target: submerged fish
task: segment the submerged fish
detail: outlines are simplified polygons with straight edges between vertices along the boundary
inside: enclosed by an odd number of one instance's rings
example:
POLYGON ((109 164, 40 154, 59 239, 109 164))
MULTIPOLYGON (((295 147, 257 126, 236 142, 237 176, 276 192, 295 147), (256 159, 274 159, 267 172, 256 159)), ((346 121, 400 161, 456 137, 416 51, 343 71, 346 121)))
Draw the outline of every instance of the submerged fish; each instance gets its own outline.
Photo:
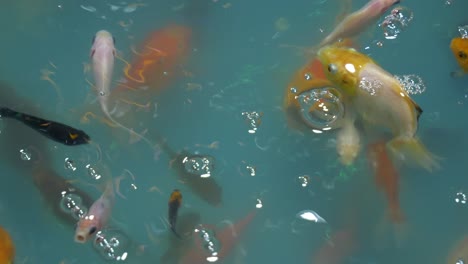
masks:
POLYGON ((75 242, 81 243, 85 243, 89 238, 93 236, 105 226, 106 226, 111 214, 111 211, 114 204, 115 196, 112 181, 107 184, 104 192, 99 199, 94 202, 86 215, 81 218, 77 224, 75 232, 75 242))
POLYGON ((180 238, 180 236, 176 231, 176 224, 178 215, 178 211, 182 203, 182 196, 181 192, 177 189, 175 189, 171 194, 169 199, 168 206, 168 216, 170 227, 174 234, 180 238))
POLYGON ((452 40, 450 44, 450 48, 457 62, 461 68, 461 70, 453 72, 452 71, 452 76, 461 76, 467 73, 468 73, 468 38, 458 37, 453 39, 452 40))
POLYGON ((394 138, 386 146, 400 159, 410 163, 415 163, 429 171, 439 167, 438 157, 429 152, 416 136, 418 125, 418 119, 422 112, 421 107, 412 100, 401 84, 394 76, 383 69, 370 58, 354 49, 330 45, 319 50, 318 56, 323 65, 327 77, 342 94, 345 99, 347 110, 353 111, 367 125, 374 125, 381 128, 388 129, 393 133, 394 138))
POLYGON ((6 230, 1 227, 0 228, 0 263, 5 264, 12 264, 14 260, 15 256, 15 249, 13 241, 11 237, 6 230))
POLYGON ((371 0, 363 7, 344 18, 342 22, 320 43, 319 48, 333 43, 337 41, 342 38, 350 38, 354 37, 365 30, 367 28, 374 22, 391 6, 400 2, 399 0, 371 0))
POLYGON ((119 127, 127 131, 131 134, 136 135, 153 147, 153 144, 145 137, 128 128, 117 121, 113 118, 109 110, 109 103, 111 90, 110 89, 111 81, 113 73, 115 52, 115 48, 114 46, 115 40, 109 32, 104 30, 100 30, 95 35, 91 49, 91 55, 93 63, 93 69, 95 82, 94 86, 98 94, 100 104, 103 112, 110 121, 114 123, 119 127))
POLYGON ((76 129, 67 125, 53 121, 44 119, 23 113, 15 111, 9 108, 5 107, 0 107, 0 116, 2 117, 14 119, 21 122, 26 125, 45 136, 57 142, 61 143, 65 145, 77 145, 86 144, 90 142, 90 137, 84 131, 76 129))

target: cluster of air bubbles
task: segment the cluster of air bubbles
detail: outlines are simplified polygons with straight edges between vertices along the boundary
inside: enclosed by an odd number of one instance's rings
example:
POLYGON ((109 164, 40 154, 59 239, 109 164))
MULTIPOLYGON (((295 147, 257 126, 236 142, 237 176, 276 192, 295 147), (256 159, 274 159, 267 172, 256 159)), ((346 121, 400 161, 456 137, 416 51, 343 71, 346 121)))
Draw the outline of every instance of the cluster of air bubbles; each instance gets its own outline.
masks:
POLYGON ((76 165, 75 167, 74 161, 67 157, 66 159, 65 157, 65 165, 64 163, 65 169, 73 171, 77 170, 76 169, 76 165))
POLYGON ((92 164, 88 164, 85 166, 88 172, 89 176, 93 177, 91 178, 97 180, 98 180, 102 177, 101 174, 98 173, 91 165, 92 164))
POLYGON ((422 78, 417 75, 413 74, 408 75, 396 76, 395 77, 400 83, 403 87, 403 89, 409 94, 413 94, 411 95, 418 94, 422 94, 426 89, 426 87, 422 79, 422 78))
POLYGON ((248 175, 252 176, 252 177, 256 175, 256 167, 254 166, 247 165, 246 168, 247 172, 248 170, 248 175))
POLYGON ((218 253, 219 250, 221 245, 220 244, 218 240, 215 236, 214 231, 207 228, 201 225, 200 225, 193 231, 199 235, 199 239, 201 239, 202 244, 201 242, 202 247, 206 254, 206 260, 209 262, 215 262, 219 260, 218 253))
POLYGON ((467 195, 464 193, 460 191, 456 193, 455 202, 458 203, 463 204, 463 205, 467 203, 467 195))
POLYGON ((337 120, 342 118, 344 114, 344 106, 340 98, 341 94, 336 89, 329 87, 323 87, 309 90, 299 94, 296 98, 300 106, 300 115, 305 123, 313 129, 328 130, 337 120))
POLYGON ((259 209, 263 207, 263 203, 262 200, 257 198, 256 201, 256 205, 255 205, 257 209, 259 209))
POLYGON ((65 191, 63 192, 62 193, 62 197, 60 201, 60 207, 62 211, 69 214, 76 220, 78 220, 86 215, 87 211, 86 207, 82 205, 82 199, 79 195, 72 193, 70 193, 65 191))
POLYGON ((253 112, 242 112, 242 116, 246 117, 245 118, 246 123, 249 125, 249 130, 247 131, 251 134, 257 133, 256 132, 258 128, 261 123, 261 118, 263 115, 263 113, 259 113, 255 111, 251 111, 253 112))
POLYGON ((359 84, 359 88, 367 92, 371 95, 376 95, 377 91, 381 89, 383 85, 383 84, 380 80, 372 78, 368 78, 364 77, 360 80, 359 84))
POLYGON ((202 178, 206 178, 211 177, 214 167, 214 158, 210 156, 204 156, 197 155, 193 156, 188 156, 184 158, 182 162, 186 171, 191 174, 198 175, 202 178))
POLYGON ((94 247, 106 261, 121 262, 126 261, 128 257, 128 251, 127 253, 128 243, 129 239, 122 233, 117 230, 105 230, 103 231, 99 231, 96 235, 93 245, 94 247))
POLYGON ((465 26, 459 26, 458 29, 459 32, 461 37, 464 39, 468 38, 468 25, 463 25, 465 26))
POLYGON ((310 177, 307 175, 302 175, 304 176, 300 176, 299 175, 298 180, 302 188, 303 186, 303 188, 307 187, 310 182, 310 177))
POLYGON ((27 161, 31 160, 32 156, 31 151, 29 149, 25 148, 26 149, 20 149, 20 158, 25 161, 27 161))
POLYGON ((406 7, 398 6, 392 10, 390 14, 386 16, 382 22, 379 25, 383 30, 385 38, 388 39, 394 39, 400 34, 403 29, 407 27, 412 20, 414 16, 412 11, 406 7))

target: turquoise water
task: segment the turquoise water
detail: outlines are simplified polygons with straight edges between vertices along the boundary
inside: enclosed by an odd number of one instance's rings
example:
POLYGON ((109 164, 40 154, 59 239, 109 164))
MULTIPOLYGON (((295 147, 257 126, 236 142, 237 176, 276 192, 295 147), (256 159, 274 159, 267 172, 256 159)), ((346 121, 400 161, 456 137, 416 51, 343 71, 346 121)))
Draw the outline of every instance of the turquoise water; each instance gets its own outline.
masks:
MULTIPOLYGON (((314 46, 331 31, 341 10, 342 1, 207 1, 145 1, 138 5, 116 1, 85 1, 20 0, 4 5, 0 11, 3 28, 0 49, 1 103, 18 110, 65 123, 86 130, 95 145, 68 147, 46 139, 19 123, 4 118, 1 123, 1 158, 0 225, 11 233, 16 249, 15 263, 105 263, 104 256, 90 242, 85 245, 74 242, 74 223, 59 220, 60 196, 47 181, 40 189, 33 179, 38 168, 53 170, 61 178, 71 182, 97 200, 108 175, 120 180, 120 191, 127 199, 117 195, 106 235, 124 234, 117 252, 128 252, 127 263, 163 263, 160 258, 169 248, 174 259, 186 255, 186 241, 178 241, 164 224, 169 196, 174 188, 182 190, 183 202, 178 222, 186 222, 188 213, 197 213, 200 218, 191 221, 221 228, 228 226, 225 220, 235 222, 257 209, 255 216, 223 263, 313 263, 314 254, 337 232, 345 230, 353 234, 345 247, 352 249, 338 263, 443 263, 456 241, 467 234, 467 203, 455 202, 467 188, 464 165, 468 140, 463 131, 468 125, 463 117, 468 101, 467 76, 455 79, 449 76, 458 66, 449 48, 450 39, 459 35, 456 27, 467 23, 468 2, 461 0, 443 1, 405 1, 401 4, 415 16, 395 39, 386 39, 377 22, 358 38, 360 50, 369 55, 390 72, 399 76, 413 74, 420 76, 425 84, 425 92, 411 96, 425 110, 419 121, 418 135, 430 150, 442 158, 440 170, 429 173, 422 169, 405 166, 400 167, 399 191, 400 205, 406 217, 405 225, 396 227, 386 218, 387 199, 376 186, 368 164, 365 147, 352 167, 340 165, 333 143, 335 132, 316 134, 308 130, 301 133, 289 127, 283 109, 285 90, 292 77, 307 61, 300 49, 280 47, 284 44, 306 47, 314 46), (159 133, 173 150, 213 157, 214 167, 211 177, 222 189, 220 205, 213 191, 204 181, 197 180, 203 191, 196 192, 177 175, 181 170, 171 169, 168 152, 155 153, 145 143, 127 144, 125 133, 96 120, 86 123, 79 122, 83 111, 97 111, 94 92, 86 80, 92 81, 92 74, 84 72, 84 65, 90 63, 89 53, 93 36, 99 29, 106 29, 115 36, 118 55, 131 62, 131 47, 140 45, 147 35, 165 27, 172 22, 192 28, 189 59, 176 70, 183 73, 153 97, 136 97, 140 102, 150 102, 151 108, 134 112, 134 119, 151 133, 159 133), (295 215, 302 210, 314 210, 328 223, 305 222, 295 215), (243 112, 260 113, 255 133, 247 132, 252 128, 243 112), (96 181, 89 173, 88 164, 104 177, 96 181), (40 78, 45 71, 55 72, 50 77, 55 84, 40 78), (305 188, 301 186, 300 176, 307 176, 310 180, 305 188), (283 28, 274 27, 279 18, 287 22, 283 28), (77 170, 65 166, 67 157, 77 170), (259 199, 263 208, 255 209, 259 199), (110 4, 121 7, 113 11, 110 4), (100 145, 101 155, 96 150, 96 145, 100 145)), ((117 59, 113 82, 123 77, 124 63, 117 59)), ((352 10, 360 9, 367 1, 357 0, 352 2, 352 10)), ((53 174, 45 172, 40 177, 47 179, 53 174)))

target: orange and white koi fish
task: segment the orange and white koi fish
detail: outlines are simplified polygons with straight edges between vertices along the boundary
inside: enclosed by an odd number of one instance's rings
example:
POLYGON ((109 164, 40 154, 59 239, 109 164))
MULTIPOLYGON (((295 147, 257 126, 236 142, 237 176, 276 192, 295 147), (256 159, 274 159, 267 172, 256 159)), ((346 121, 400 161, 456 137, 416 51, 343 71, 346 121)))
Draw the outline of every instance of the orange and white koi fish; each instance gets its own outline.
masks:
POLYGON ((0 263, 5 264, 12 264, 14 260, 15 256, 15 249, 13 241, 11 237, 7 231, 1 227, 0 228, 0 263))
POLYGON ((351 38, 356 36, 362 32, 366 29, 373 23, 391 6, 400 2, 399 0, 370 0, 365 6, 358 10, 345 17, 341 23, 320 43, 319 48, 334 43, 340 39, 345 38, 351 38))
POLYGON ((119 127, 127 131, 132 135, 136 135, 148 143, 153 148, 153 144, 148 139, 116 121, 111 115, 109 108, 109 101, 111 93, 110 86, 113 73, 115 53, 115 48, 114 46, 115 40, 109 32, 104 30, 99 30, 96 34, 93 40, 93 44, 91 50, 91 55, 93 63, 93 69, 95 82, 94 86, 98 94, 100 104, 103 112, 109 120, 116 124, 119 127))
POLYGON ((411 164, 415 163, 429 171, 440 167, 438 162, 439 158, 428 151, 425 147, 416 137, 419 116, 423 113, 421 107, 414 102, 397 79, 378 65, 369 57, 353 49, 330 45, 320 49, 317 53, 328 78, 341 93, 345 99, 346 107, 353 111, 369 128, 374 126, 389 129, 395 137, 386 145, 398 158, 411 164), (371 87, 363 86, 366 82, 377 83, 371 87))
POLYGON ((381 141, 370 144, 368 148, 368 159, 371 166, 374 172, 376 185, 386 194, 389 205, 390 219, 395 223, 401 223, 405 220, 399 204, 399 174, 387 153, 385 142, 381 141))
POLYGON ((112 209, 115 201, 115 193, 114 193, 112 181, 109 181, 106 186, 104 192, 99 199, 94 202, 90 208, 87 214, 80 219, 77 225, 75 232, 75 242, 81 243, 85 243, 88 239, 94 235, 104 227, 105 227, 107 223, 110 218, 112 209))
MULTIPOLYGON (((257 210, 256 208, 255 210, 239 221, 231 226, 229 226, 222 230, 215 230, 216 237, 220 243, 221 247, 217 255, 217 261, 221 261, 224 262, 224 259, 228 257, 237 244, 241 236, 241 235, 251 222, 256 214, 257 210)), ((207 259, 208 255, 203 253, 206 253, 201 244, 202 243, 201 238, 194 234, 193 236, 195 244, 193 248, 187 252, 179 262, 179 264, 202 264, 209 263, 207 259)))
POLYGON ((468 73, 468 37, 456 37, 458 38, 453 38, 450 44, 450 48, 457 62, 461 68, 461 70, 455 71, 450 74, 454 76, 458 77, 468 73))

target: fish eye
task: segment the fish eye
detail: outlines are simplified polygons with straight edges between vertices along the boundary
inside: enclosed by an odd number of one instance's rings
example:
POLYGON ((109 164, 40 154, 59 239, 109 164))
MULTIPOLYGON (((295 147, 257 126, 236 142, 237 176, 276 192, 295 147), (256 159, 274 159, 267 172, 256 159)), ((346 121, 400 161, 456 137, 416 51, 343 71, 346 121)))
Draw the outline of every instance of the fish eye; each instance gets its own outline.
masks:
POLYGON ((458 58, 465 59, 468 57, 466 53, 462 51, 459 51, 458 55, 460 57, 458 58))
POLYGON ((95 233, 97 229, 96 227, 92 227, 89 231, 89 235, 91 235, 95 233))
POLYGON ((328 71, 331 73, 336 73, 337 71, 337 66, 334 64, 329 64, 328 67, 328 71))

